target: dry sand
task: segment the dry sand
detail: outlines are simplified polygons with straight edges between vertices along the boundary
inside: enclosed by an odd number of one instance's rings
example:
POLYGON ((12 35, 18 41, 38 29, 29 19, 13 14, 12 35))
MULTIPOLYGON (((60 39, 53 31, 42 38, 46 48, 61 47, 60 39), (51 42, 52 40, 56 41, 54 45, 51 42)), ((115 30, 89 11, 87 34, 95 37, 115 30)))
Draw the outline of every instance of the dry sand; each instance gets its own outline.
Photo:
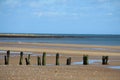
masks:
POLYGON ((120 80, 120 71, 116 70, 109 69, 105 68, 100 68, 102 67, 87 65, 89 66, 84 66, 80 65, 82 66, 0 66, 0 80, 120 80))
MULTIPOLYGON (((120 46, 103 46, 87 45, 83 45, 65 44, 57 44, 39 43, 12 43, 0 42, 0 50, 4 50, 19 51, 32 52, 31 59, 30 58, 31 64, 32 65, 26 66, 25 64, 25 60, 23 60, 23 65, 18 65, 19 61, 19 55, 11 54, 10 61, 10 65, 4 65, 4 55, 7 55, 5 54, 0 54, 0 80, 120 80, 120 69, 112 69, 107 67, 114 66, 120 66, 120 54, 119 49, 120 51, 120 46), (98 62, 87 65, 77 64, 79 65, 74 65, 73 63, 82 61, 82 56, 83 54, 87 54, 89 55, 89 59, 94 60, 101 60, 101 57, 104 55, 108 55, 109 57, 109 65, 101 65, 101 62, 98 62), (36 54, 38 55, 43 53, 41 52, 48 52, 46 53, 52 56, 47 56, 47 66, 37 66, 37 59, 35 55, 32 54, 36 54), (59 52, 61 56, 60 57, 60 66, 55 66, 55 53, 56 53, 59 52), (66 66, 66 61, 67 57, 72 57, 72 61, 72 65, 68 66, 66 66), (83 50, 84 48, 88 48, 88 50, 83 50), (97 47, 97 50, 93 50, 96 49, 97 47), (119 51, 116 51, 117 50, 119 51), (49 64, 51 65, 48 65, 49 64)), ((26 55, 24 55, 24 58, 28 56, 26 55)))

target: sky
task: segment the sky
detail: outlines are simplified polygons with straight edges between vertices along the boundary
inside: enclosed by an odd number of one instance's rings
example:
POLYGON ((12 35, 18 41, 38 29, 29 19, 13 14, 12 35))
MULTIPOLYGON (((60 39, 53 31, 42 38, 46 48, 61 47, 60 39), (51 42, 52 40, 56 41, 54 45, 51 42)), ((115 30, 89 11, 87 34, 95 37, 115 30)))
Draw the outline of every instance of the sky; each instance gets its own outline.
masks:
POLYGON ((120 34, 120 0, 0 0, 0 33, 48 33, 67 34, 120 34))

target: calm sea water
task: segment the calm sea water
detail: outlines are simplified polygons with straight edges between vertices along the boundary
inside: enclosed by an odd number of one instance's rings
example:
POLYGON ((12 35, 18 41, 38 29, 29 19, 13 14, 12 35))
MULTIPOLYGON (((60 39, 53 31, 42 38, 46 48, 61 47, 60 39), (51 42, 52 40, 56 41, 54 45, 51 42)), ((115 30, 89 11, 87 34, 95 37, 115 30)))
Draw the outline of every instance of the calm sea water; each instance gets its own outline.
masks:
POLYGON ((83 34, 85 35, 81 34, 32 34, 38 36, 40 35, 45 36, 47 35, 52 36, 59 36, 57 37, 61 36, 65 36, 62 38, 54 38, 56 37, 52 38, 53 37, 49 38, 51 37, 47 38, 14 38, 0 37, 0 42, 25 42, 40 43, 58 43, 73 44, 86 44, 90 45, 88 44, 93 45, 107 45, 116 46, 120 46, 120 35, 94 35, 90 34, 92 35, 83 34))

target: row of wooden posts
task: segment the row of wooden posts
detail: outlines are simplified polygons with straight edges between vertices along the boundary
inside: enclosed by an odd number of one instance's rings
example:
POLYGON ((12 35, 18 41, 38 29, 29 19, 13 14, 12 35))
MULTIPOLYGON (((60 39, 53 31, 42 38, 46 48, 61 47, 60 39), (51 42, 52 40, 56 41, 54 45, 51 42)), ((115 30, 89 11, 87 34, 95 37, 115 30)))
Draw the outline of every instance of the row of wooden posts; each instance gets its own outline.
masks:
MULTIPOLYGON (((42 66, 46 65, 46 52, 43 52, 42 60, 41 62, 41 57, 39 56, 37 56, 37 65, 44 65, 42 66)), ((7 54, 8 55, 4 56, 5 61, 5 65, 9 65, 10 52, 8 49, 7 54)), ((83 65, 88 65, 89 63, 88 55, 83 55, 83 65)), ((102 64, 104 65, 108 64, 108 56, 102 56, 102 64)), ((23 60, 23 52, 20 52, 20 56, 19 65, 22 65, 23 63, 22 64, 23 60)), ((30 65, 30 55, 29 53, 27 58, 25 58, 26 65, 30 65)), ((57 53, 56 56, 56 65, 60 65, 59 60, 59 53, 57 53)), ((71 57, 68 57, 66 63, 66 65, 71 65, 71 57)))

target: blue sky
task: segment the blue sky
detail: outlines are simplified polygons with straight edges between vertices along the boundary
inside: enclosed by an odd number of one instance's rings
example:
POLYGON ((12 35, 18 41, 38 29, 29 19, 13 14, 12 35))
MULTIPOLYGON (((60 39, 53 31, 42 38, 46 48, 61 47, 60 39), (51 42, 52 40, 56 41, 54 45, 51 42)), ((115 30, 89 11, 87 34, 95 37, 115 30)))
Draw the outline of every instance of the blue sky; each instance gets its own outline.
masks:
POLYGON ((0 0, 0 33, 54 33, 73 34, 120 34, 120 0, 0 0))

